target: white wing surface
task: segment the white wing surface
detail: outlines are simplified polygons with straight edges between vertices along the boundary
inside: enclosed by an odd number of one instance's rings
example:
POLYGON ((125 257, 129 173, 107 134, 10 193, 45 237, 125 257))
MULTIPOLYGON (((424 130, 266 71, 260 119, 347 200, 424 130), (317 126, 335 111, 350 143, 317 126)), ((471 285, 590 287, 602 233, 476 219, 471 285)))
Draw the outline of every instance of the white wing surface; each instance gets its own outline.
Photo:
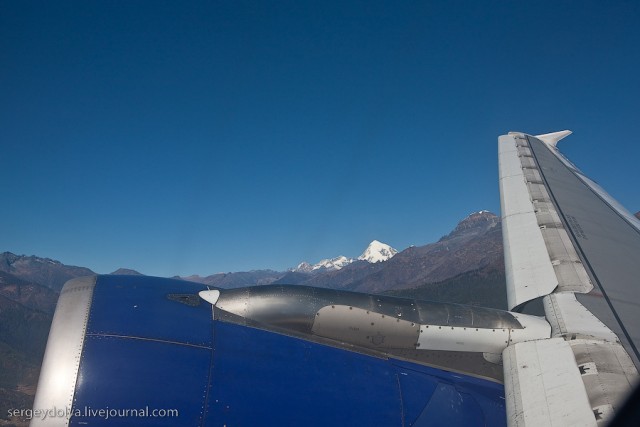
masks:
POLYGON ((509 310, 530 312, 542 304, 545 316, 552 328, 552 339, 518 343, 507 347, 503 353, 508 423, 515 426, 605 425, 636 383, 638 377, 640 332, 640 222, 593 181, 588 178, 558 151, 557 142, 572 132, 563 131, 537 136, 514 132, 499 137, 500 188, 509 310))

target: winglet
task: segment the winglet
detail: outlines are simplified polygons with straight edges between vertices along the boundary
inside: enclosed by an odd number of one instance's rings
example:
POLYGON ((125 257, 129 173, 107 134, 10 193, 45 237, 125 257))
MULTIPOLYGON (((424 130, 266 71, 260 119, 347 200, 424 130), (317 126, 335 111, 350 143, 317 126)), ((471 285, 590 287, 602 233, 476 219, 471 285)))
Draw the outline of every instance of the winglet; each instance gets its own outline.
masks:
POLYGON ((569 130, 565 130, 561 131, 552 133, 538 135, 534 136, 552 147, 556 147, 558 142, 562 139, 573 133, 569 130))

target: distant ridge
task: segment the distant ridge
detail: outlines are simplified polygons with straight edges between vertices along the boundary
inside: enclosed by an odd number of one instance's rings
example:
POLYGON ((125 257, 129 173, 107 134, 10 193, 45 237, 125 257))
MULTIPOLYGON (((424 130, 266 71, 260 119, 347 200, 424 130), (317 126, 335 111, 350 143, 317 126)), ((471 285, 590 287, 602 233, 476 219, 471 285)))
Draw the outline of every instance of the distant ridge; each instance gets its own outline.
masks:
POLYGON ((219 273, 203 277, 195 275, 177 278, 222 288, 234 288, 257 285, 262 285, 271 284, 283 276, 286 272, 279 272, 272 270, 254 270, 247 272, 239 272, 219 273))
POLYGON ((65 265, 58 261, 47 258, 43 258, 35 256, 17 255, 10 252, 4 252, 0 254, 0 270, 13 275, 23 280, 40 284, 59 292, 66 281, 76 277, 95 275, 97 274, 88 268, 82 267, 65 265))
MULTIPOLYGON (((479 271, 485 268, 502 269, 502 241, 499 217, 487 210, 470 213, 452 231, 437 242, 421 246, 413 246, 399 252, 390 246, 374 239, 358 258, 338 257, 325 259, 313 265, 303 262, 288 271, 258 270, 239 272, 219 273, 207 276, 195 275, 177 278, 222 288, 233 288, 256 285, 277 284, 297 284, 374 293, 413 288, 429 283, 442 282, 470 271, 479 271)), ((66 265, 54 260, 35 256, 17 255, 10 252, 0 253, 0 270, 27 281, 42 284, 58 292, 66 281, 75 277, 97 274, 86 268, 66 265)), ((137 270, 120 268, 111 274, 142 275, 137 270)))
POLYGON ((113 275, 145 275, 135 270, 126 268, 120 268, 115 271, 111 273, 108 274, 113 275))
MULTIPOLYGON (((19 278, 4 271, 0 272, 0 408, 32 408, 37 381, 51 323, 58 296, 57 292, 43 285, 19 278)), ((15 425, 10 423, 5 424, 0 420, 0 425, 15 425)), ((0 418, 4 421, 6 412, 0 418)))

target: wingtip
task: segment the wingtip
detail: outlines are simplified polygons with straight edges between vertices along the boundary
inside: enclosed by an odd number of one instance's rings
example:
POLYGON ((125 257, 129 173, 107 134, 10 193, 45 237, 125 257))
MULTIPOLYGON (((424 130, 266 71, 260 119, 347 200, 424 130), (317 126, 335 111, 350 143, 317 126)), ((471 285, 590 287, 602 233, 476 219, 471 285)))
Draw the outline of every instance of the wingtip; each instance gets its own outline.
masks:
POLYGON ((538 135, 534 136, 552 147, 556 147, 559 141, 573 133, 569 130, 565 130, 556 132, 538 135))

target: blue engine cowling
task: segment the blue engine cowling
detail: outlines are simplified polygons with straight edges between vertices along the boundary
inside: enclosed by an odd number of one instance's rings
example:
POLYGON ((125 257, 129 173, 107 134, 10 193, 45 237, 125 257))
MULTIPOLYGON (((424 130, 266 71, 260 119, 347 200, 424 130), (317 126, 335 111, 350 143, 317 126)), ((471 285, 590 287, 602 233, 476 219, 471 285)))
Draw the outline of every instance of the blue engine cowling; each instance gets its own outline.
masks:
POLYGON ((505 425, 503 386, 499 382, 456 373, 353 346, 318 342, 312 338, 228 320, 215 315, 213 306, 198 297, 198 292, 208 289, 205 285, 177 280, 139 276, 98 276, 71 280, 62 290, 52 325, 35 401, 32 425, 124 425, 183 426, 346 425, 354 426, 493 425, 505 425))

